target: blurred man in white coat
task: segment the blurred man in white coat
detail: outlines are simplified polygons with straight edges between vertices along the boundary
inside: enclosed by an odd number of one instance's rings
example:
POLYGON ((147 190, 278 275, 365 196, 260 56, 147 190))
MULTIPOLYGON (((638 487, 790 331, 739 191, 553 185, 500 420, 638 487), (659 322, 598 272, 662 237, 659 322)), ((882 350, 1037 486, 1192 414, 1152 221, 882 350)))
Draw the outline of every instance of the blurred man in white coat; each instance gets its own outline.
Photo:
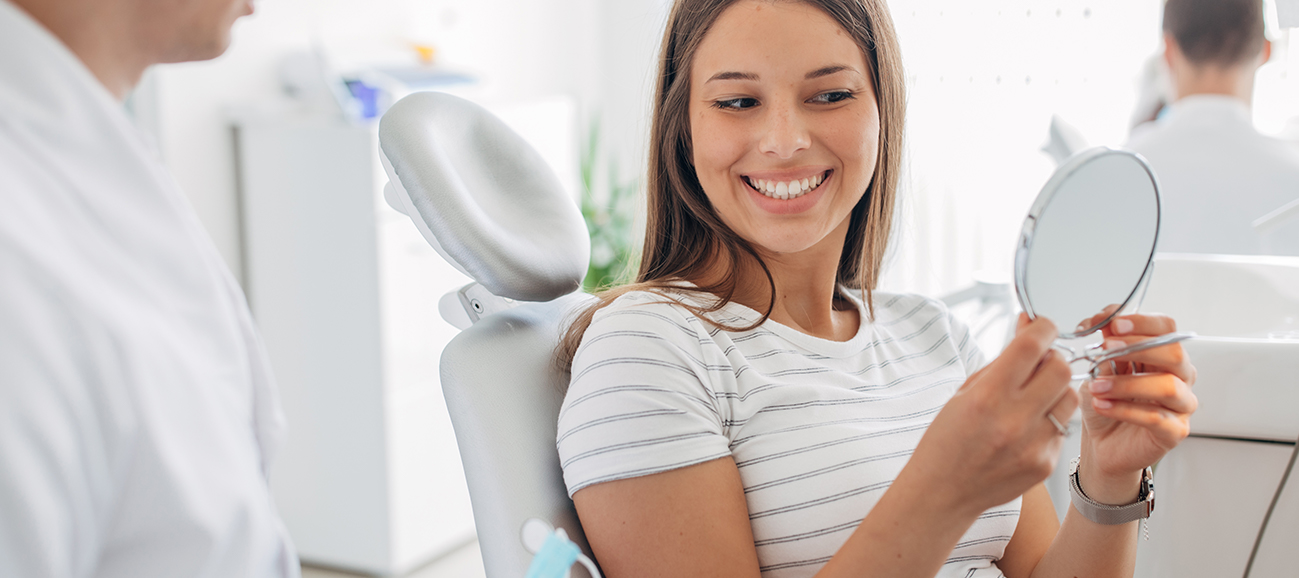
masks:
POLYGON ((241 292, 181 192, 125 116, 121 102, 151 64, 213 58, 226 50, 233 21, 252 10, 249 0, 0 0, 0 576, 17 578, 76 577, 278 577, 299 575, 297 557, 275 510, 265 478, 270 457, 283 431, 283 420, 263 350, 241 292))
POLYGON ((1299 151, 1288 143, 1262 135, 1253 127, 1251 109, 1255 72, 1270 56, 1271 46, 1264 36, 1263 0, 1167 0, 1164 10, 1165 58, 1176 99, 1159 120, 1136 129, 1128 146, 1147 158, 1157 173, 1164 201, 1160 251, 1229 254, 1299 254, 1299 244, 1271 242, 1252 227, 1253 221, 1299 198, 1299 151))

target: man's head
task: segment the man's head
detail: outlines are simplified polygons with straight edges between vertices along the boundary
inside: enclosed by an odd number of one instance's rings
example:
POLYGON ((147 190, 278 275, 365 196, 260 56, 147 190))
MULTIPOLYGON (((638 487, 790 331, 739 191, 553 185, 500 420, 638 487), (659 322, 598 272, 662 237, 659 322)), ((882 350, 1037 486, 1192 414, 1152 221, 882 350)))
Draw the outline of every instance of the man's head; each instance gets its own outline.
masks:
POLYGON ((1247 99, 1252 92, 1253 73, 1270 55, 1270 45, 1265 38, 1262 0, 1167 0, 1164 7, 1163 28, 1166 44, 1166 60, 1180 97, 1203 93, 1227 94, 1247 99))
POLYGON ((1168 0, 1165 5, 1163 21, 1163 32, 1174 39, 1188 61, 1198 66, 1232 67, 1251 62, 1257 58, 1265 45, 1262 0, 1168 0))
POLYGON ((154 64, 210 59, 221 55, 229 45, 233 23, 240 17, 252 13, 252 0, 10 0, 28 13, 68 46, 112 93, 121 98, 134 87, 146 68, 154 64))

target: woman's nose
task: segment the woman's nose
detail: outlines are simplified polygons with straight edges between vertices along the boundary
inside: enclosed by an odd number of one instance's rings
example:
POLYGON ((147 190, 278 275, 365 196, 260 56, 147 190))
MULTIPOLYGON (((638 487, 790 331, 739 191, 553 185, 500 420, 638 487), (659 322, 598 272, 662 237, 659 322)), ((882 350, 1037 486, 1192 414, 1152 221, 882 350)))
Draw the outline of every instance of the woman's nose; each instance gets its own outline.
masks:
POLYGON ((791 108, 772 108, 769 113, 759 144, 760 152, 782 159, 788 159, 798 152, 808 148, 811 140, 808 128, 802 116, 798 111, 791 108))

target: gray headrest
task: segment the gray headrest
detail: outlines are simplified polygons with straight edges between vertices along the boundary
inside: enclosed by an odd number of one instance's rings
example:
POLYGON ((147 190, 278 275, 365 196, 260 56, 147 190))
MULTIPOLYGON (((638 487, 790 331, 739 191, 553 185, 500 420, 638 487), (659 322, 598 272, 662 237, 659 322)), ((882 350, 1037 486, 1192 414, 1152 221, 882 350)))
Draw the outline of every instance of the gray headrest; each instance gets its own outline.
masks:
POLYGON ((382 160, 390 181, 386 196, 394 207, 411 217, 428 242, 451 263, 497 296, 526 301, 547 301, 579 289, 589 262, 590 241, 580 210, 541 155, 499 119, 477 104, 444 93, 422 92, 409 95, 393 105, 380 120, 379 145, 382 160))

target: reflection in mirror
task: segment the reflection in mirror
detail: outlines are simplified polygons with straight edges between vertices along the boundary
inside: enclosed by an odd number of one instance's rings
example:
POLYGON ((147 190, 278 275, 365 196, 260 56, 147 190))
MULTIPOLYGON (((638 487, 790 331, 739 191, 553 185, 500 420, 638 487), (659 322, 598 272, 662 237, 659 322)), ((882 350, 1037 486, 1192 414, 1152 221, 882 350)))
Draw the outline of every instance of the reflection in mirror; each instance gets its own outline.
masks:
MULTIPOLYGON (((1016 256, 1015 287, 1021 304, 1030 318, 1047 317, 1059 327, 1061 340, 1081 337, 1099 330, 1123 309, 1139 305, 1138 291, 1151 273, 1160 224, 1160 199, 1154 173, 1140 156, 1128 151, 1100 147, 1081 152, 1061 165, 1042 190, 1026 217, 1016 256), (1114 304, 1111 314, 1084 323, 1114 304)), ((1070 360, 1089 359, 1094 365, 1120 355, 1189 338, 1190 334, 1170 334, 1119 350, 1103 351, 1098 348, 1079 352, 1058 344, 1069 354, 1070 360)))

